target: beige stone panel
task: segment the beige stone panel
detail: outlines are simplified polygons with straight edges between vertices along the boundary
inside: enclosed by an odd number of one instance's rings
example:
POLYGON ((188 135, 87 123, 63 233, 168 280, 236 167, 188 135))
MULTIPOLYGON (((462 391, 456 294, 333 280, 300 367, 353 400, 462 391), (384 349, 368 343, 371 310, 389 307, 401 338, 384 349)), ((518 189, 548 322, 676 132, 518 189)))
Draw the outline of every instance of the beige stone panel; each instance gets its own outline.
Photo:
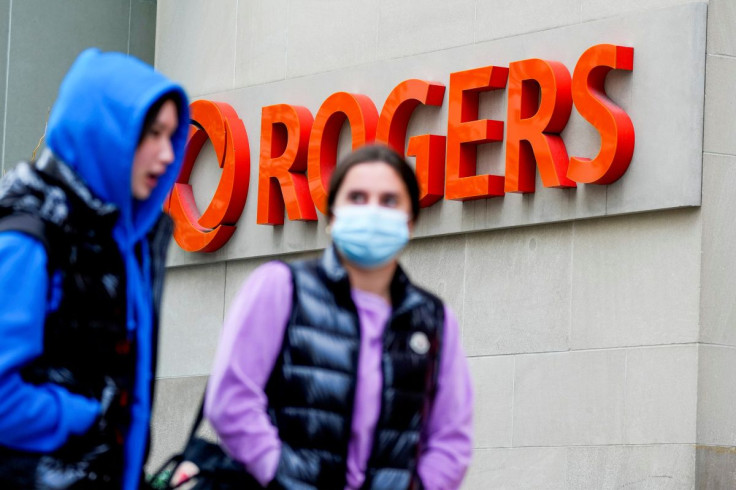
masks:
POLYGON ((624 440, 625 414, 625 374, 626 354, 625 350, 599 350, 595 351, 521 355, 516 358, 514 394, 514 446, 550 446, 622 444, 624 440))
POLYGON ((736 348, 710 345, 699 345, 698 411, 697 420, 697 443, 702 445, 736 447, 736 387, 733 376, 736 371, 736 348))
POLYGON ((708 55, 706 59, 706 75, 704 125, 704 151, 715 153, 732 155, 736 154, 736 140, 732 137, 736 132, 736 100, 733 96, 733 88, 736 77, 736 59, 732 57, 716 55, 708 55))
POLYGON ((400 262, 411 280, 420 287, 424 288, 440 297, 452 310, 457 317, 461 332, 464 328, 463 315, 463 306, 465 295, 464 283, 465 269, 465 236, 448 236, 446 237, 432 237, 412 240, 401 255, 400 262))
POLYGON ((514 387, 514 367, 515 361, 513 356, 498 356, 496 357, 475 357, 468 360, 471 376, 473 382, 475 401, 473 418, 474 430, 474 447, 481 449, 501 447, 508 447, 512 446, 514 387))
POLYGON ((736 3, 731 0, 709 0, 708 5, 708 29, 707 52, 710 54, 719 54, 723 55, 736 56, 736 31, 733 26, 736 26, 736 3))
POLYGON ((733 488, 736 483, 736 448, 732 447, 712 446, 701 445, 696 448, 697 459, 696 474, 697 479, 695 488, 702 490, 717 490, 733 488))
POLYGON ((572 224, 556 224, 467 235, 467 254, 465 267, 464 346, 469 356, 527 352, 566 351, 569 345, 570 309, 570 285, 572 242, 572 224))
POLYGON ((567 450, 561 447, 545 447, 541 448, 513 448, 479 449, 474 452, 473 460, 462 486, 463 490, 484 490, 488 489, 519 490, 537 489, 554 490, 562 490, 566 488, 567 450))
POLYGON ((155 66, 159 71, 182 83, 191 97, 234 88, 234 75, 238 0, 219 0, 215 3, 192 0, 159 0, 157 5, 155 66))
POLYGON ((571 277, 572 289, 572 315, 571 348, 576 349, 649 345, 695 342, 698 338, 700 266, 700 213, 696 210, 679 210, 608 219, 576 222, 574 226, 573 264, 571 277))
POLYGON ((378 0, 312 0, 307 2, 293 1, 289 3, 287 55, 287 77, 291 78, 338 69, 376 60, 376 44, 379 19, 378 10, 378 0))
POLYGON ((532 32, 545 30, 580 23, 580 6, 581 0, 537 0, 509 3, 505 0, 485 0, 478 1, 476 7, 475 38, 476 42, 507 37, 532 32))
POLYGON ((583 490, 596 489, 603 490, 626 489, 649 490, 690 490, 695 488, 695 447, 691 445, 680 445, 665 444, 661 445, 582 447, 571 447, 567 449, 568 455, 567 482, 565 488, 572 490, 583 490))
POLYGON ((736 229, 733 210, 736 206, 736 194, 733 190, 736 179, 736 157, 723 155, 705 154, 704 159, 702 222, 702 237, 701 308, 700 317, 701 323, 700 342, 736 346, 736 262, 734 258, 736 242, 736 229))
MULTIPOLYGON (((614 2, 607 0, 580 0, 581 20, 585 21, 644 11, 654 11, 655 15, 657 10, 687 3, 697 3, 692 0, 618 0, 614 2)), ((699 0, 698 3, 708 3, 708 0, 699 0)))
POLYGON ((379 0, 379 19, 376 58, 386 59, 439 50, 472 43, 477 2, 473 0, 407 0, 398 2, 394 0, 379 0))
POLYGON ((158 377, 177 377, 209 374, 212 364, 223 321, 225 282, 225 263, 168 269, 163 299, 161 327, 159 340, 158 377))
POLYGON ((235 72, 235 86, 240 87, 284 79, 286 75, 286 51, 288 36, 288 18, 289 0, 249 0, 238 2, 237 21, 235 72))
POLYGON ((625 415, 625 442, 629 444, 680 443, 696 443, 696 435, 698 364, 698 347, 694 345, 668 346, 632 349, 627 351, 625 415))

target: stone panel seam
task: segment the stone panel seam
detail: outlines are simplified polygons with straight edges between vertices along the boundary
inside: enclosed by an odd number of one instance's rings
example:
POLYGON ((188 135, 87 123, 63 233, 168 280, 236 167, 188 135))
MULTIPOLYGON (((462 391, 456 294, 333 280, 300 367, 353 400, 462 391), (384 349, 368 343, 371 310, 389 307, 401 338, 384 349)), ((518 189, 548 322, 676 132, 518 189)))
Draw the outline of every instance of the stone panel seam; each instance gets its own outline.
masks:
POLYGON ((736 350, 736 346, 724 344, 711 343, 705 342, 698 342, 699 346, 715 347, 724 348, 735 350, 736 350))
POLYGON ((131 38, 132 24, 132 0, 130 0, 129 3, 129 17, 128 28, 127 45, 126 52, 130 55, 131 38))
POLYGON ((719 152, 709 151, 704 151, 703 154, 705 157, 706 155, 713 156, 734 157, 736 154, 723 153, 719 152))
POLYGON ((684 342, 680 343, 655 344, 643 345, 617 346, 593 348, 579 349, 573 349, 554 351, 534 351, 509 353, 487 354, 467 355, 468 358, 498 357, 513 356, 548 355, 556 355, 578 353, 623 350, 646 349, 665 348, 672 347, 670 348, 680 347, 706 345, 736 349, 736 346, 731 346, 719 344, 705 344, 701 342, 684 342))
POLYGON ((5 88, 3 121, 2 150, 2 154, 0 160, 0 175, 5 174, 6 135, 7 133, 7 122, 8 104, 9 84, 10 64, 11 42, 12 18, 13 4, 13 0, 10 0, 8 11, 8 34, 6 56, 5 88))
POLYGON ((736 60, 736 55, 719 54, 715 53, 708 53, 706 52, 707 57, 720 58, 732 60, 736 60))
POLYGON ((696 449, 707 448, 720 448, 724 450, 721 452, 728 453, 736 453, 736 447, 732 446, 727 446, 716 444, 711 444, 699 443, 695 445, 696 449))
POLYGON ((598 445, 584 444, 552 445, 537 445, 505 446, 476 446, 473 450, 488 450, 509 449, 513 450, 528 449, 553 449, 568 448, 572 449, 583 448, 613 448, 617 447, 621 448, 632 447, 648 447, 671 446, 679 446, 696 448, 701 446, 720 447, 725 447, 730 448, 731 446, 701 444, 677 442, 663 442, 661 443, 635 444, 602 444, 598 445))

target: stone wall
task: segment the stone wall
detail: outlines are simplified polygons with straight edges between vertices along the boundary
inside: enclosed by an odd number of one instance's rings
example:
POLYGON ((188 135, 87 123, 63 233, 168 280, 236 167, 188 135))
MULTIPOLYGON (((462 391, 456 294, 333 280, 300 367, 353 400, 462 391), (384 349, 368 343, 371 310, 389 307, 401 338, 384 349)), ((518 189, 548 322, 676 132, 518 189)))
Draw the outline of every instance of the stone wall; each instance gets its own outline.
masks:
MULTIPOLYGON (((221 0, 214 4, 189 0, 158 0, 156 66, 183 83, 194 98, 222 98, 238 102, 272 84, 287 83, 374 64, 493 41, 523 42, 529 34, 550 30, 561 36, 599 20, 618 24, 625 38, 628 19, 664 15, 683 4, 708 4, 705 94, 689 104, 699 116, 687 126, 695 138, 684 151, 698 150, 693 163, 702 167, 702 205, 616 216, 591 218, 415 239, 403 255, 402 262, 414 280, 439 294, 452 306, 459 319, 476 389, 475 454, 464 488, 729 488, 736 479, 736 388, 730 373, 736 372, 736 281, 736 228, 730 223, 736 200, 731 178, 736 179, 736 101, 732 89, 736 76, 736 6, 729 0, 690 2, 674 0, 539 0, 523 2, 476 0, 437 1, 331 0, 221 0)), ((203 258, 175 250, 166 289, 153 448, 153 464, 180 447, 207 379, 225 312, 240 284, 258 265, 275 258, 288 260, 317 252, 287 253, 280 231, 273 238, 281 253, 238 258, 226 250, 203 258)), ((202 203, 212 196, 218 173, 197 168, 192 178, 202 203)), ((251 178, 250 197, 243 216, 253 223, 258 181, 251 178)), ((250 125, 252 175, 257 167, 258 126, 250 125)), ((670 147, 662 147, 661 161, 645 161, 666 173, 670 147)), ((702 78, 701 68, 683 63, 681 77, 702 78)), ((647 127, 656 128, 663 115, 655 110, 643 116, 647 127)), ((665 46, 675 40, 655 35, 649 42, 665 46)), ((344 90, 360 90, 344 80, 344 90)), ((651 137, 651 133, 637 132, 637 138, 651 137)))

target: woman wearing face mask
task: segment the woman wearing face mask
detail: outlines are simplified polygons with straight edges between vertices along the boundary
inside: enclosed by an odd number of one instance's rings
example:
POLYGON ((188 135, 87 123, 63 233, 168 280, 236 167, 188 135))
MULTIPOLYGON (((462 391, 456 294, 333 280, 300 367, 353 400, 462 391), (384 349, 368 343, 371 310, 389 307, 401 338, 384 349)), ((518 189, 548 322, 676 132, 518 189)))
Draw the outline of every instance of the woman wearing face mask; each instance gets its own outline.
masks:
POLYGON ((471 457, 472 388, 454 314, 438 298, 412 284, 398 264, 397 256, 408 240, 419 213, 419 191, 413 171, 399 155, 384 146, 365 146, 347 156, 333 172, 328 197, 329 229, 333 243, 318 260, 291 263, 272 262, 259 267, 245 283, 228 313, 208 388, 204 410, 228 453, 240 462, 259 483, 270 488, 393 488, 455 489, 459 486, 471 457))

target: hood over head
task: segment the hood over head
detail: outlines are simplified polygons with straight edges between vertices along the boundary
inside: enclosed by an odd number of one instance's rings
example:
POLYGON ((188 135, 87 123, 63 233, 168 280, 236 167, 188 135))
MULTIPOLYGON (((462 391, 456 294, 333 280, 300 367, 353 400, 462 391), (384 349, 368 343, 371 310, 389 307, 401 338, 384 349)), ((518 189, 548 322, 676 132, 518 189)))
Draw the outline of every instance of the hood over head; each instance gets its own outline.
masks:
POLYGON ((159 215, 163 203, 181 168, 189 123, 189 115, 187 97, 183 89, 150 66, 128 55, 113 52, 105 53, 93 48, 81 53, 64 78, 50 116, 47 132, 47 146, 62 160, 79 174, 97 197, 118 207, 121 214, 121 223, 116 238, 126 242, 120 247, 130 246, 140 240, 154 224, 159 215), (134 157, 147 112, 156 101, 166 94, 171 94, 178 108, 179 125, 171 140, 176 158, 168 168, 147 200, 136 203, 131 192, 131 176, 134 157))
POLYGON ((151 257, 146 235, 159 218, 164 200, 174 183, 182 164, 189 123, 189 113, 186 95, 182 88, 139 60, 120 53, 103 53, 96 49, 88 49, 77 58, 61 84, 58 97, 52 110, 47 131, 47 145, 52 152, 76 172, 98 198, 116 206, 121 214, 112 233, 124 259, 126 277, 127 329, 137 340, 135 380, 130 426, 125 439, 125 460, 123 489, 137 489, 144 459, 151 409, 150 391, 152 371, 154 325, 152 299, 151 257), (147 113, 153 104, 166 94, 171 94, 178 107, 179 126, 171 138, 175 157, 146 201, 138 201, 132 196, 131 182, 133 161, 147 113), (136 255, 137 243, 141 253, 136 255))

